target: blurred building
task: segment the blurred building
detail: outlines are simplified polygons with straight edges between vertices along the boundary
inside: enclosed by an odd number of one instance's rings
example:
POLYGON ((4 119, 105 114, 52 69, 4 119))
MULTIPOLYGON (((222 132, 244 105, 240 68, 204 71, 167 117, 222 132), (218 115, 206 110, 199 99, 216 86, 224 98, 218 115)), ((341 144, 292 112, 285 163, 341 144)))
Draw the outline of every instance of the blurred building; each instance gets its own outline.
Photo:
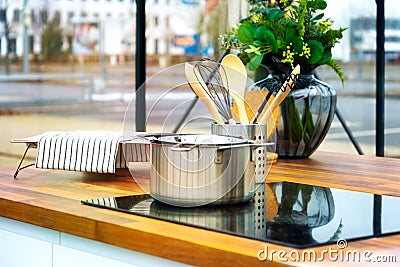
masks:
MULTIPOLYGON (((8 27, 8 42, 11 55, 22 56, 23 52, 23 26, 27 26, 28 30, 30 53, 38 54, 41 50, 41 36, 43 29, 49 21, 55 19, 58 23, 66 37, 64 49, 70 49, 77 54, 89 54, 104 53, 108 55, 115 54, 129 54, 134 52, 135 36, 135 22, 136 0, 28 0, 25 8, 23 0, 0 0, 1 9, 0 16, 0 53, 3 57, 6 52, 6 27, 8 27), (70 42, 66 42, 69 37, 70 42)), ((199 44, 198 35, 198 25, 205 1, 193 0, 146 0, 147 54, 174 54, 197 53, 199 44)))
POLYGON ((205 10, 205 0, 147 0, 146 5, 147 27, 146 31, 147 45, 147 53, 150 55, 177 55, 188 54, 197 55, 200 51, 199 23, 205 10))
MULTIPOLYGON (((6 54, 6 43, 5 28, 8 27, 9 31, 9 36, 8 40, 11 54, 21 56, 23 52, 23 28, 25 24, 28 29, 27 33, 29 37, 29 45, 31 53, 40 53, 41 47, 41 36, 43 29, 50 20, 57 20, 66 37, 75 38, 82 24, 86 23, 92 26, 106 20, 113 21, 113 20, 122 21, 133 20, 135 12, 135 0, 33 0, 2 0, 1 3, 0 33, 1 37, 0 50, 1 55, 6 54)), ((97 38, 101 38, 100 33, 97 33, 97 38)), ((87 36, 93 38, 96 36, 87 36)), ((94 31, 90 32, 93 35, 94 31)))
MULTIPOLYGON (((335 27, 344 27, 349 29, 344 32, 344 37, 335 47, 333 51, 333 56, 337 59, 344 61, 357 60, 375 60, 376 48, 376 4, 375 0, 354 0, 340 1, 340 3, 336 0, 327 0, 328 8, 324 12, 325 16, 333 19, 335 27)), ((385 47, 387 60, 393 60, 398 61, 400 53, 400 15, 398 11, 400 7, 400 0, 385 0, 385 47)))
MULTIPOLYGON (((100 54, 114 56, 135 54, 135 38, 136 0, 0 0, 0 55, 5 56, 7 41, 11 56, 21 57, 23 53, 23 27, 27 26, 30 54, 41 54, 41 39, 43 28, 53 19, 59 23, 65 37, 63 49, 78 55, 100 54)), ((146 23, 147 55, 197 55, 202 53, 201 49, 211 43, 226 25, 218 25, 212 21, 205 30, 204 24, 207 5, 205 0, 146 0, 146 23), (213 31, 213 27, 216 32, 207 39, 204 32, 213 31)), ((373 58, 375 49, 374 44, 375 38, 374 23, 376 11, 375 0, 362 0, 344 1, 339 5, 333 0, 327 0, 329 6, 324 15, 333 19, 336 26, 350 27, 341 41, 334 49, 334 57, 340 60, 346 61, 364 56, 373 58)), ((394 57, 398 54, 400 42, 399 31, 400 16, 396 11, 399 4, 398 0, 386 0, 387 29, 386 47, 389 51, 390 57, 394 57)), ((241 17, 246 16, 245 0, 219 0, 227 5, 227 11, 223 14, 217 14, 220 20, 226 20, 230 26, 241 17)), ((213 2, 219 2, 216 0, 209 0, 208 5, 213 2)))
MULTIPOLYGON (((360 17, 351 19, 350 28, 351 40, 350 38, 351 50, 351 55, 352 59, 363 60, 370 60, 375 58, 376 54, 376 19, 369 17, 360 17)), ((396 62, 400 61, 400 19, 388 18, 385 21, 385 54, 386 60, 396 62)))

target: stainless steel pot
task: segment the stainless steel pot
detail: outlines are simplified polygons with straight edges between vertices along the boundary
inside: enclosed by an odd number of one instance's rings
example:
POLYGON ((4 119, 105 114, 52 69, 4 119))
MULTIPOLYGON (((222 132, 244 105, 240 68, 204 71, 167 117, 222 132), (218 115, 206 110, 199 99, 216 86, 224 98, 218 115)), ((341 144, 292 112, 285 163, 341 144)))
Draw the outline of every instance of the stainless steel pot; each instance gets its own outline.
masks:
MULTIPOLYGON (((267 125, 263 124, 224 124, 220 124, 212 123, 211 126, 211 133, 218 135, 227 135, 241 138, 247 140, 251 140, 256 143, 260 143, 261 144, 266 142, 267 125)), ((267 163, 267 151, 266 147, 262 146, 257 148, 255 162, 255 174, 256 184, 262 184, 264 183, 269 169, 272 165, 267 163)), ((269 148, 275 149, 274 144, 271 143, 271 145, 269 148)))
POLYGON ((254 197, 255 183, 255 172, 254 155, 256 148, 269 145, 265 143, 261 144, 235 137, 216 135, 186 135, 170 135, 152 139, 150 159, 151 163, 150 174, 150 194, 153 198, 171 205, 182 206, 197 206, 209 204, 228 204, 249 201, 254 197))

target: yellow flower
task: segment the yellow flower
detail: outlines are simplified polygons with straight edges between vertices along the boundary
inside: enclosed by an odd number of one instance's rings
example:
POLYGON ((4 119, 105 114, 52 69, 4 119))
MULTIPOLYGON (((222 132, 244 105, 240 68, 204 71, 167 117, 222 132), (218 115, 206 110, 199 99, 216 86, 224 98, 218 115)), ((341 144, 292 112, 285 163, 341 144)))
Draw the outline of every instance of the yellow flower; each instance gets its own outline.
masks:
POLYGON ((302 48, 302 52, 299 55, 300 57, 304 57, 308 59, 311 55, 311 49, 309 48, 307 43, 304 43, 302 48))
POLYGON ((262 17, 260 14, 254 14, 249 18, 251 18, 251 22, 257 24, 260 20, 262 17))
POLYGON ((332 28, 332 23, 333 25, 332 21, 326 20, 325 21, 321 21, 319 25, 319 28, 321 32, 325 33, 332 28))
POLYGON ((289 46, 287 46, 287 50, 285 51, 283 51, 283 59, 281 60, 283 63, 287 63, 291 64, 291 67, 294 68, 294 57, 295 53, 291 51, 291 47, 289 46))

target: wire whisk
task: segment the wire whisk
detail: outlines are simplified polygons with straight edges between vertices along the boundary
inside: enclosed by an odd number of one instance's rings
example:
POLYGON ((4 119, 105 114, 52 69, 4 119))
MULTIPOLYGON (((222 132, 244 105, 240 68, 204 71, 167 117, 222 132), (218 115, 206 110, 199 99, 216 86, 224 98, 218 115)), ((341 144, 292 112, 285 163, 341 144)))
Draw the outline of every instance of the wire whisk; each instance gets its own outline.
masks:
POLYGON ((199 61, 193 66, 198 70, 198 72, 201 77, 197 77, 198 80, 201 79, 205 81, 206 88, 203 88, 207 94, 214 103, 219 113, 226 122, 232 119, 231 107, 232 101, 229 92, 229 88, 223 87, 223 79, 229 80, 225 77, 220 76, 224 75, 225 71, 220 71, 220 68, 224 68, 221 64, 211 59, 203 59, 199 61))

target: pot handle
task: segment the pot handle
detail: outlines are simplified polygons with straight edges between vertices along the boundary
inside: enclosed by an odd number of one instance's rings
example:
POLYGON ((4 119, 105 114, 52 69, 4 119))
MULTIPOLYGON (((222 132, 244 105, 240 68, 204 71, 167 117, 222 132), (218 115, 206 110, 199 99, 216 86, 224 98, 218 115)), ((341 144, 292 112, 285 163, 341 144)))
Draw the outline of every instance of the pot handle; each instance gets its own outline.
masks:
POLYGON ((266 146, 274 145, 274 143, 269 142, 267 143, 250 143, 234 145, 229 145, 218 147, 217 150, 221 150, 233 148, 247 147, 249 146, 257 148, 259 147, 266 146))
POLYGON ((186 152, 192 150, 194 148, 199 146, 199 144, 196 144, 188 146, 184 146, 181 144, 177 144, 173 146, 172 145, 171 150, 181 152, 186 152))
POLYGON ((135 144, 140 143, 151 143, 155 138, 154 136, 136 135, 134 136, 133 136, 129 139, 123 140, 122 143, 127 144, 131 143, 135 144))

